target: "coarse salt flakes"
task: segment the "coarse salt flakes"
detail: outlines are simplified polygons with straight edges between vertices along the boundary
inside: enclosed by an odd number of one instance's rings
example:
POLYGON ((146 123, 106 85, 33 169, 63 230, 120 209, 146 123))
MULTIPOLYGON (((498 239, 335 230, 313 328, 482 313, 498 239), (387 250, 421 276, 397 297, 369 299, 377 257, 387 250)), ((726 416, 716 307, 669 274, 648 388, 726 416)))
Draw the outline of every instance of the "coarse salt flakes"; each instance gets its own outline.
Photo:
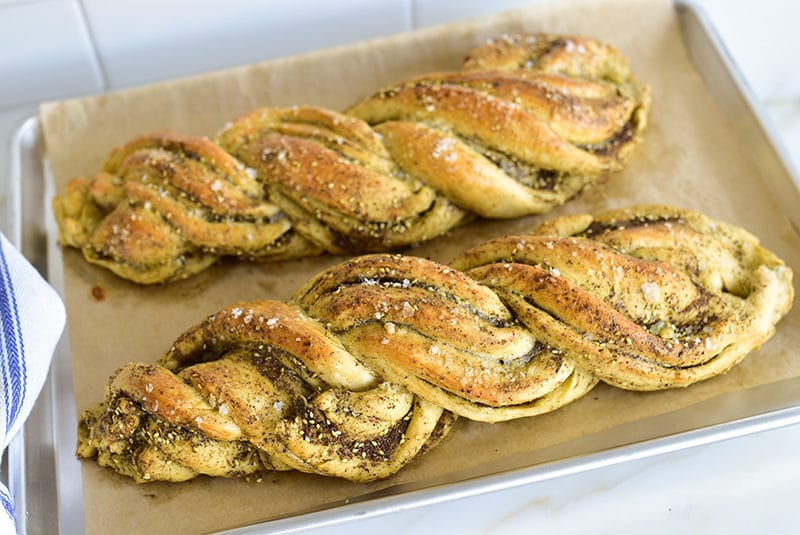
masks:
POLYGON ((395 324, 391 322, 384 323, 384 327, 387 333, 391 335, 391 334, 395 334, 396 330, 396 328, 395 324))
POLYGON ((661 301, 661 292, 660 287, 656 282, 648 281, 641 284, 641 289, 645 297, 645 300, 650 303, 656 303, 661 301))
POLYGON ((432 152, 432 157, 437 159, 443 156, 445 152, 450 152, 453 147, 453 140, 450 138, 441 138, 437 143, 432 152))
POLYGON ((233 318, 237 319, 242 315, 243 311, 241 308, 237 307, 231 310, 231 314, 233 318))
POLYGON ((278 322, 279 321, 277 317, 273 317, 267 320, 267 325, 271 327, 274 327, 278 322))
POLYGON ((217 192, 222 188, 222 184, 219 180, 215 180, 210 184, 210 189, 215 192, 217 192))

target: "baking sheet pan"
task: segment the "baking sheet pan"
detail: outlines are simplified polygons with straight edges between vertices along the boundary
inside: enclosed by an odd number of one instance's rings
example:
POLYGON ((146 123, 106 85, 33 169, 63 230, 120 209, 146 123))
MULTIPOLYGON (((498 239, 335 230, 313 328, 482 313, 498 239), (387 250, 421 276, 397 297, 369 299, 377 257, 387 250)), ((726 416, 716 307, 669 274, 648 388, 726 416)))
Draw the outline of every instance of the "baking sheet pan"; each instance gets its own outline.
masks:
MULTIPOLYGON (((766 385, 730 392, 675 411, 638 420, 541 449, 516 454, 434 478, 402 482, 363 495, 316 505, 313 511, 269 522, 269 530, 289 530, 371 516, 459 497, 521 485, 651 455, 725 439, 800 421, 800 379, 790 379, 766 385)), ((10 459, 9 474, 15 496, 27 512, 20 532, 83 532, 83 505, 80 498, 81 473, 79 463, 73 458, 75 407, 72 395, 70 357, 64 342, 56 355, 50 379, 25 430, 24 447, 10 459)), ((697 70, 701 73, 711 95, 727 116, 740 141, 751 150, 751 161, 760 171, 754 179, 773 192, 783 213, 798 228, 800 209, 797 186, 772 129, 754 101, 708 23, 691 4, 675 4, 684 43, 697 70)), ((22 204, 20 246, 61 291, 60 251, 54 242, 48 206, 53 187, 42 164, 42 142, 36 118, 22 128, 14 143, 20 159, 11 179, 19 181, 22 204)), ((247 532, 250 528, 235 529, 236 521, 232 519, 229 533, 247 532)))

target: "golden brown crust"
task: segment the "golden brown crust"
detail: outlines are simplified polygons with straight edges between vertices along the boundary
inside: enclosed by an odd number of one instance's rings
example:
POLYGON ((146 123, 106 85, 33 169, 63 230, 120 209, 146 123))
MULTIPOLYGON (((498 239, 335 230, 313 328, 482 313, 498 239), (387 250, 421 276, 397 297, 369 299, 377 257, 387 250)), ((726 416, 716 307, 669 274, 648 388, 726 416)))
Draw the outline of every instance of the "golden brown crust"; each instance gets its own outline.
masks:
POLYGON ((141 136, 112 151, 102 171, 94 177, 74 179, 53 203, 62 245, 80 248, 86 259, 133 281, 148 284, 184 278, 206 268, 221 256, 230 255, 253 260, 279 259, 324 253, 387 251, 434 238, 476 216, 502 219, 546 211, 570 198, 608 172, 618 170, 645 128, 650 92, 634 79, 623 57, 611 47, 588 39, 537 35, 498 39, 472 51, 461 72, 436 73, 387 88, 340 113, 313 107, 259 109, 230 122, 214 140, 165 132, 141 136), (506 61, 508 56, 527 58, 521 62, 506 61))
POLYGON ((759 246, 757 239, 744 230, 712 220, 700 213, 664 206, 644 206, 608 212, 595 217, 584 215, 553 219, 535 230, 533 235, 492 240, 468 251, 452 264, 495 289, 522 322, 558 340, 568 340, 575 351, 575 362, 607 383, 626 389, 647 390, 688 385, 724 372, 772 336, 775 324, 789 309, 793 300, 792 273, 775 255, 759 246))
POLYGON ((105 406, 87 412, 80 421, 78 452, 139 481, 158 479, 178 481, 200 474, 234 476, 265 469, 295 469, 363 482, 389 476, 439 441, 458 415, 488 423, 545 413, 581 397, 599 381, 632 391, 683 387, 725 372, 771 337, 777 323, 793 304, 792 270, 745 231, 691 211, 662 206, 643 206, 596 215, 565 216, 546 222, 530 234, 493 239, 467 251, 447 266, 410 256, 370 255, 349 260, 314 277, 287 303, 259 301, 231 305, 183 334, 157 365, 129 364, 116 373, 109 384, 105 406))

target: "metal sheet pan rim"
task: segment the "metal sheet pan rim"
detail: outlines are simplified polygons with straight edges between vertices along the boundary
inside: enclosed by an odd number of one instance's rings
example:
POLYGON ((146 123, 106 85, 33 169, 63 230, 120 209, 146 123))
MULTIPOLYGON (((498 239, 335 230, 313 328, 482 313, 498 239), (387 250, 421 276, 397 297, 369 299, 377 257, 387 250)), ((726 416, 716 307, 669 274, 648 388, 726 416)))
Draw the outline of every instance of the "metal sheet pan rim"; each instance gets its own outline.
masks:
POLYGON ((768 147, 772 152, 785 173, 789 177, 791 184, 781 184, 778 192, 773 192, 796 232, 800 233, 800 210, 791 210, 800 204, 800 170, 795 165, 787 146, 771 118, 758 99, 714 26, 702 7, 694 0, 672 0, 679 13, 683 12, 695 18, 699 24, 730 79, 737 94, 743 100, 748 112, 755 118, 755 125, 766 138, 768 147))
MULTIPOLYGON (((272 532, 288 532, 331 525, 513 488, 626 462, 699 446, 800 423, 800 397, 788 397, 781 408, 676 433, 614 446, 594 452, 567 456, 562 459, 426 487, 383 496, 363 497, 350 503, 330 504, 326 509, 218 532, 226 534, 250 533, 267 528, 272 532)), ((744 100, 790 181, 799 184, 797 171, 787 157, 788 153, 767 115, 762 109, 701 8, 693 0, 675 0, 675 7, 696 18, 726 68, 736 90, 744 100)), ((35 161, 38 151, 29 142, 38 135, 38 120, 34 116, 23 123, 12 139, 10 186, 19 206, 15 214, 12 229, 18 229, 17 244, 25 243, 22 215, 25 199, 21 199, 22 163, 42 165, 41 161, 35 161)), ((74 412, 73 403, 58 403, 58 396, 63 394, 65 381, 71 385, 71 374, 67 350, 63 347, 54 358, 54 366, 41 399, 50 405, 44 413, 51 421, 37 422, 53 430, 52 443, 56 450, 53 455, 64 457, 64 445, 70 454, 74 444, 65 444, 60 431, 65 425, 57 425, 55 414, 63 415, 58 406, 67 406, 66 410, 74 412)), ((80 502, 80 481, 68 481, 64 471, 64 464, 55 459, 58 503, 52 509, 60 532, 74 532, 83 525, 83 514, 80 502)), ((20 435, 17 447, 9 449, 9 472, 24 480, 14 486, 14 498, 21 504, 26 503, 29 481, 24 481, 25 467, 25 453, 41 445, 20 435)), ((60 274, 49 264, 51 281, 59 292, 60 274)), ((20 516, 19 533, 26 533, 25 514, 20 516)), ((799 378, 791 381, 793 386, 800 383, 799 378)), ((793 223, 800 228, 796 217, 793 223)))

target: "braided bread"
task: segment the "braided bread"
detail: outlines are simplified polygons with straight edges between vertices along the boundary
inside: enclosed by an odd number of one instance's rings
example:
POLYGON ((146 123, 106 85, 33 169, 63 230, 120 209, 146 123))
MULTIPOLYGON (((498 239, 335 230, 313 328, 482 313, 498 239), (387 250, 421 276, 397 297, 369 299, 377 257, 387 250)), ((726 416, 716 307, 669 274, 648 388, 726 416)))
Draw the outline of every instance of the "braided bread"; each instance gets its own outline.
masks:
POLYGON ((645 206, 602 214, 561 217, 546 223, 528 235, 493 239, 462 254, 449 266, 410 256, 374 255, 359 257, 329 269, 309 281, 289 302, 259 301, 231 305, 183 334, 157 364, 130 363, 115 373, 108 386, 105 403, 85 412, 80 421, 78 454, 140 481, 189 479, 197 475, 236 476, 266 469, 294 469, 362 482, 387 477, 441 440, 458 415, 478 421, 494 422, 545 413, 585 395, 599 380, 623 389, 654 390, 687 385, 723 373, 771 337, 779 319, 789 311, 793 298, 790 268, 745 231, 686 210, 660 206, 645 206))
POLYGON ((92 178, 75 177, 53 203, 61 244, 79 248, 88 261, 105 267, 122 277, 143 284, 177 280, 197 273, 227 254, 251 260, 281 259, 324 253, 387 251, 431 239, 474 217, 505 218, 541 213, 564 202, 608 172, 618 170, 645 128, 650 89, 636 82, 620 52, 588 38, 532 35, 497 38, 469 53, 462 71, 431 74, 384 90, 341 113, 313 107, 259 109, 228 124, 215 139, 159 132, 140 137, 112 151, 102 171, 92 178))

